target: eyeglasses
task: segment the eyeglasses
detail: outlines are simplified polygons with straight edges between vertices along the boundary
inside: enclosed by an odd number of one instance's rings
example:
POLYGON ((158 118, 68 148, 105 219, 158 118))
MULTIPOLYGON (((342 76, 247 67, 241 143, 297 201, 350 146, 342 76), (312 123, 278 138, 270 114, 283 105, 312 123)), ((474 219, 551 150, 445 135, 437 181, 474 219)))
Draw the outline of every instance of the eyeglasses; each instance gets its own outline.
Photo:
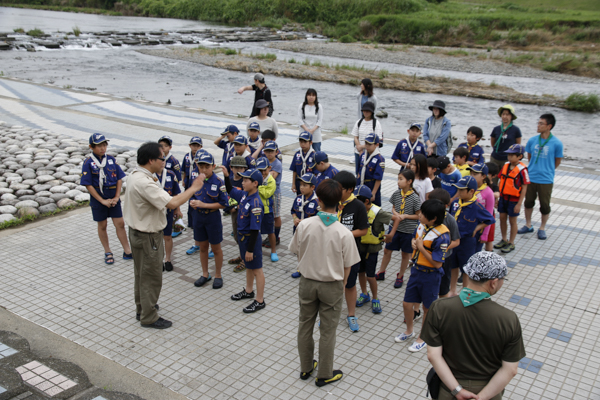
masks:
POLYGON ((542 122, 538 122, 537 125, 547 125, 547 123, 542 122))
POLYGON ((161 157, 157 158, 157 159, 163 162, 165 161, 165 158, 162 158, 161 157))

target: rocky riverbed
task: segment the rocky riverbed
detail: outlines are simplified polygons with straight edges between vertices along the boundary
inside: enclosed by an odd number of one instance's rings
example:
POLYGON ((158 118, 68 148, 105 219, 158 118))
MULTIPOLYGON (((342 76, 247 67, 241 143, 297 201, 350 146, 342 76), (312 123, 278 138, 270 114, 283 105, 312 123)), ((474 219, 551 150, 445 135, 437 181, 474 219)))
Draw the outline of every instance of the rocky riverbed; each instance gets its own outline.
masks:
MULTIPOLYGON (((90 200, 90 196, 85 186, 80 185, 81 166, 90 151, 86 140, 76 140, 70 137, 43 130, 29 128, 21 126, 8 126, 0 121, 0 223, 29 215, 36 217, 40 215, 71 207, 90 200)), ((108 153, 114 156, 125 172, 136 167, 136 152, 118 148, 110 148, 108 153)))

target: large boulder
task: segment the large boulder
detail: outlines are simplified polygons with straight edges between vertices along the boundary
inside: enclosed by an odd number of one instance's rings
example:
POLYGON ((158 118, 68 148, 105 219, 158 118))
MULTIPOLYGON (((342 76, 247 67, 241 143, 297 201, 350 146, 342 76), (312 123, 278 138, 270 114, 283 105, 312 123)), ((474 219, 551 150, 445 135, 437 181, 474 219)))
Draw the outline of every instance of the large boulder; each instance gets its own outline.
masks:
POLYGON ((56 179, 56 178, 51 175, 38 175, 37 178, 38 182, 41 184, 47 183, 56 179))
POLYGON ((56 203, 59 208, 63 209, 77 205, 77 202, 67 198, 65 198, 60 200, 56 203))
POLYGON ((90 201, 90 194, 86 193, 83 193, 76 196, 75 196, 74 200, 78 202, 81 202, 90 201))
POLYGON ((31 215, 35 217, 39 216, 40 213, 37 208, 31 207, 23 207, 18 210, 17 214, 19 217, 23 217, 29 215, 31 215))
POLYGON ((2 200, 1 199, 0 204, 4 206, 7 205, 13 206, 17 204, 19 201, 18 199, 15 199, 11 200, 2 200))
POLYGON ((9 200, 16 199, 17 197, 16 195, 8 193, 4 194, 3 193, 0 197, 1 200, 9 200))
POLYGON ((25 200, 23 201, 19 201, 15 206, 17 209, 30 207, 34 208, 38 208, 39 206, 40 205, 36 202, 32 200, 25 200))
POLYGON ((65 186, 59 185, 60 186, 55 186, 50 188, 49 191, 52 193, 65 193, 69 191, 69 188, 65 186))
POLYGON ((22 184, 26 185, 33 186, 37 185, 38 183, 37 179, 24 179, 22 182, 22 184))
POLYGON ((0 214, 0 223, 8 222, 9 221, 17 219, 11 214, 0 214))
POLYGON ((45 185, 39 184, 32 187, 33 190, 38 193, 44 191, 48 191, 51 187, 51 185, 43 184, 45 185))
POLYGON ((23 175, 25 173, 35 173, 35 170, 31 168, 21 168, 16 171, 15 172, 20 175, 23 175))
POLYGON ((30 195, 23 195, 18 198, 20 201, 31 200, 35 200, 36 196, 32 194, 30 195))
POLYGON ((66 194, 62 193, 55 193, 50 196, 50 199, 54 200, 56 202, 63 199, 67 199, 69 198, 66 194))
POLYGON ((52 203, 39 207, 39 209, 38 209, 41 214, 44 214, 48 213, 53 212, 58 209, 58 206, 56 204, 52 203))
POLYGON ((22 190, 17 190, 15 194, 19 197, 29 195, 33 195, 35 192, 33 190, 27 189, 20 189, 22 190))
POLYGON ((0 188, 0 195, 7 194, 13 194, 14 192, 14 190, 9 188, 0 188))
POLYGON ((70 190, 65 193, 69 198, 74 199, 77 195, 84 194, 78 190, 72 189, 74 190, 70 190))
POLYGON ((22 176, 10 176, 6 178, 6 182, 10 183, 8 184, 15 183, 21 183, 23 180, 22 176))
POLYGON ((16 207, 6 205, 8 206, 0 206, 0 214, 16 214, 18 210, 17 209, 16 207))
POLYGON ((49 191, 41 191, 36 193, 36 196, 41 197, 50 197, 53 193, 49 191))
POLYGON ((55 201, 49 197, 36 197, 35 200, 40 206, 44 205, 51 204, 55 203, 55 201))

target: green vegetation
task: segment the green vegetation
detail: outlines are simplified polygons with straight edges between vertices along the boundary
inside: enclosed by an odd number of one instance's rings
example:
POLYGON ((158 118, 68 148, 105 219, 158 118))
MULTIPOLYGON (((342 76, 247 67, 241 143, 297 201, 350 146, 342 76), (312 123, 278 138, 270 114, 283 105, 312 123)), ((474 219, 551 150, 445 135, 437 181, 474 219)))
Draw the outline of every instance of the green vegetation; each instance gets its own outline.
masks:
POLYGON ((587 112, 591 113, 600 111, 600 100, 598 94, 586 94, 577 92, 572 94, 566 99, 565 103, 568 109, 579 111, 587 112))
POLYGON ((22 217, 16 218, 10 221, 6 221, 0 224, 0 230, 22 225, 40 218, 50 217, 58 214, 62 212, 90 205, 88 201, 77 204, 63 209, 57 209, 52 212, 41 214, 37 217, 32 215, 26 215, 22 217))
POLYGON ((345 126, 341 128, 340 133, 346 135, 347 135, 349 130, 348 131, 348 127, 346 124, 345 126))
POLYGON ((256 54, 252 53, 251 52, 250 57, 257 59, 264 60, 271 62, 277 59, 277 58, 276 54, 270 53, 263 53, 265 54, 260 53, 256 54))
POLYGON ((27 31, 27 35, 30 36, 35 37, 39 37, 45 34, 44 33, 41 29, 35 28, 34 29, 27 31))
POLYGON ((76 27, 73 27, 73 34, 77 37, 79 37, 81 33, 81 31, 78 26, 74 26, 76 27))
POLYGON ((384 79, 389 75, 389 71, 385 69, 383 69, 379 71, 378 75, 379 79, 384 79))
POLYGON ((12 30, 14 31, 12 32, 17 33, 25 33, 24 29, 22 28, 16 28, 12 30))
POLYGON ((296 63, 296 60, 293 58, 292 58, 288 60, 288 63, 292 63, 292 64, 296 63))

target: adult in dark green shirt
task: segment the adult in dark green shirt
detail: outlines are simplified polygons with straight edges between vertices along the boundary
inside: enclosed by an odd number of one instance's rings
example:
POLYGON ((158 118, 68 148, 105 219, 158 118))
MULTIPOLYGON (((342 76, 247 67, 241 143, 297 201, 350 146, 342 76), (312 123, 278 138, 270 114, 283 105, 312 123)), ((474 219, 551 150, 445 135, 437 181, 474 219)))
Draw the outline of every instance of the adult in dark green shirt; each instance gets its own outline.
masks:
POLYGON ((491 300, 491 296, 497 293, 502 286, 507 272, 506 262, 502 257, 491 252, 479 252, 472 256, 463 269, 469 277, 469 282, 457 297, 439 299, 432 304, 423 326, 421 337, 428 345, 428 358, 442 381, 438 400, 463 399, 500 400, 505 387, 517 373, 518 363, 525 355, 521 326, 516 314, 491 300))

